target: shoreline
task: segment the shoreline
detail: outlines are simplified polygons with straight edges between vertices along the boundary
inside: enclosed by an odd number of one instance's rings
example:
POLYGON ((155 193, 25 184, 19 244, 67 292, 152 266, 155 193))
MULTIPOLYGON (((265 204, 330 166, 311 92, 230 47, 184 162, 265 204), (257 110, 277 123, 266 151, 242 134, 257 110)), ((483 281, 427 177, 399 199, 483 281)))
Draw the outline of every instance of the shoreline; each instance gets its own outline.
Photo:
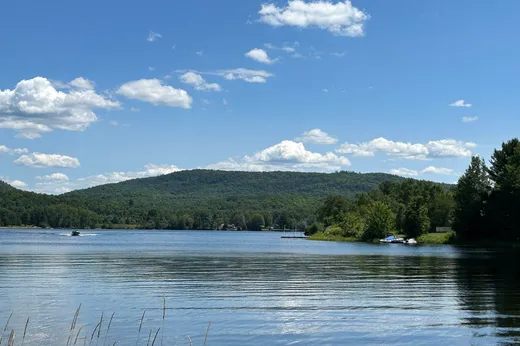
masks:
MULTIPOLYGON (((431 245, 456 245, 455 237, 455 233, 450 232, 448 233, 430 233, 424 234, 416 238, 418 244, 431 245)), ((353 237, 345 237, 338 235, 329 235, 322 233, 316 233, 308 238, 309 240, 322 241, 352 242, 358 242, 371 244, 374 243, 380 243, 378 239, 371 240, 365 241, 359 238, 353 237)))

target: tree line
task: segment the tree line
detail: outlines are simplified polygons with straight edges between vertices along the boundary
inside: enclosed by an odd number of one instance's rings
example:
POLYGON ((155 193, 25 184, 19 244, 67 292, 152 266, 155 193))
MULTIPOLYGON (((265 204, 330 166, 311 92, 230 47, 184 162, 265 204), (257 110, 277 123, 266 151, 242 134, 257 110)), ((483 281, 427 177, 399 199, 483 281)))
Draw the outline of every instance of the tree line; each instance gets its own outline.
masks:
POLYGON ((511 241, 520 239, 520 143, 518 139, 513 139, 502 144, 501 148, 494 151, 488 168, 484 159, 478 156, 472 157, 470 165, 452 189, 435 183, 410 179, 400 182, 383 182, 373 191, 359 194, 352 200, 339 195, 328 197, 317 213, 317 221, 308 227, 307 234, 321 233, 327 236, 337 236, 362 240, 370 240, 382 238, 389 233, 399 233, 411 238, 435 231, 436 227, 452 226, 458 239, 465 242, 488 240, 511 241))

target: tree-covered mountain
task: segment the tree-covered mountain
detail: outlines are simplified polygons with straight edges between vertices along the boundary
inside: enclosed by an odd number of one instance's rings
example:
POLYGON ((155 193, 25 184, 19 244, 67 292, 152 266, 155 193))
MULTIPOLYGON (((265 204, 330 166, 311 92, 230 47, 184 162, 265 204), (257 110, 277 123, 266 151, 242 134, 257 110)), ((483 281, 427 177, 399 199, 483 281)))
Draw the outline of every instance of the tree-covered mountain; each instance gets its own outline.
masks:
POLYGON ((264 226, 277 227, 302 227, 314 221, 317 209, 330 194, 352 197, 359 193, 374 190, 382 181, 398 182, 404 179, 393 175, 378 173, 361 174, 352 172, 322 173, 275 172, 237 172, 201 170, 178 172, 162 176, 133 180, 75 191, 61 196, 51 196, 17 190, 4 183, 0 184, 0 226, 17 225, 28 225, 58 227, 116 227, 122 225, 132 225, 136 227, 155 228, 213 229, 223 224, 233 224, 239 228, 246 228, 251 220, 262 218, 264 226))

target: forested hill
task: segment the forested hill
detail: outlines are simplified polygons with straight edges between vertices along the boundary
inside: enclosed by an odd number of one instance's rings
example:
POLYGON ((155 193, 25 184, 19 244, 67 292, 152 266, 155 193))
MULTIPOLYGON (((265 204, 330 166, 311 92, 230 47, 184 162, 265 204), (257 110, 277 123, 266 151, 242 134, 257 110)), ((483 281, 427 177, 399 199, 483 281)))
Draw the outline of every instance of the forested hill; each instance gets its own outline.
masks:
POLYGON ((233 224, 239 228, 247 228, 252 218, 261 216, 263 225, 270 227, 303 227, 314 220, 317 209, 329 195, 340 195, 352 197, 359 193, 371 191, 384 181, 397 182, 404 179, 393 175, 378 173, 363 174, 350 172, 324 173, 270 172, 236 172, 201 170, 178 172, 162 176, 133 180, 75 191, 61 196, 50 196, 17 190, 4 183, 0 183, 0 226, 21 225, 86 228, 91 227, 125 227, 188 229, 213 229, 223 224, 233 224))
POLYGON ((403 181, 402 177, 381 173, 368 173, 340 172, 328 174, 324 173, 274 172, 237 172, 206 170, 190 170, 177 172, 162 176, 132 180, 114 184, 109 184, 72 192, 64 196, 82 196, 116 200, 121 197, 132 197, 137 196, 155 199, 159 196, 174 199, 198 199, 286 195, 327 196, 337 194, 352 197, 358 193, 372 190, 384 181, 403 181))

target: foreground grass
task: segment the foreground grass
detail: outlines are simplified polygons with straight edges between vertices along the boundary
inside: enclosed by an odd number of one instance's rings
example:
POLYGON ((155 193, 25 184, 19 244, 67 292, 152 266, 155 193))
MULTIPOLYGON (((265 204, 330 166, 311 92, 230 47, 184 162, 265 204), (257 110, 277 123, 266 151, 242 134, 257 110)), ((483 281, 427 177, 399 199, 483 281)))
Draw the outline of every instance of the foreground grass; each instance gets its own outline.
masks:
MULTIPOLYGON (((79 315, 81 308, 81 303, 76 310, 68 333, 68 338, 65 346, 84 345, 94 345, 99 346, 101 341, 103 346, 111 346, 120 345, 120 341, 110 342, 107 343, 110 330, 115 313, 112 313, 110 319, 102 312, 99 322, 95 326, 92 332, 87 329, 85 325, 77 325, 79 315)), ((163 308, 147 309, 144 310, 139 323, 135 345, 137 346, 147 341, 146 346, 162 345, 163 344, 166 315, 167 310, 171 310, 166 305, 166 297, 163 297, 163 308), (150 329, 146 339, 146 334, 141 333, 145 316, 149 310, 159 310, 162 314, 162 327, 150 329)), ((14 329, 8 328, 14 313, 14 310, 9 316, 3 330, 0 327, 0 346, 5 341, 8 346, 15 346, 17 343, 22 346, 24 345, 26 337, 29 335, 28 330, 30 318, 27 319, 23 333, 18 336, 14 329)), ((209 332, 212 322, 210 321, 206 330, 203 345, 207 345, 209 332)), ((193 341, 188 334, 186 339, 190 346, 193 346, 193 341)))
MULTIPOLYGON (((455 235, 453 231, 448 233, 430 233, 422 235, 416 239, 418 243, 425 244, 435 245, 440 244, 451 244, 455 243, 455 235)), ((364 240, 354 237, 345 237, 337 235, 329 235, 320 232, 310 236, 308 239, 311 240, 327 241, 348 242, 361 242, 364 240)), ((376 239, 372 241, 366 241, 369 243, 379 242, 379 239, 376 239)), ((397 236, 404 237, 403 235, 399 235, 397 236)))

